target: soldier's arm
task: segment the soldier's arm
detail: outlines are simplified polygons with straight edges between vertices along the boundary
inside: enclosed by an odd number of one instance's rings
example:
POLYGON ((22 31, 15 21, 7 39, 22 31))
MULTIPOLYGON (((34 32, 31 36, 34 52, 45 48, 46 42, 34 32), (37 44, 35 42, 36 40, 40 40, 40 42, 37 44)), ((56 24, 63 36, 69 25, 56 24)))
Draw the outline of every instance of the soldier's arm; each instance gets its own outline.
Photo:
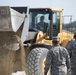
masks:
POLYGON ((68 51, 71 58, 72 55, 72 46, 73 40, 71 40, 68 44, 66 48, 68 51))
POLYGON ((68 52, 65 48, 66 54, 66 61, 67 71, 69 75, 71 75, 71 68, 70 57, 68 52))
POLYGON ((50 50, 47 54, 45 65, 44 71, 44 75, 47 75, 47 73, 49 69, 51 66, 52 56, 52 52, 50 50))

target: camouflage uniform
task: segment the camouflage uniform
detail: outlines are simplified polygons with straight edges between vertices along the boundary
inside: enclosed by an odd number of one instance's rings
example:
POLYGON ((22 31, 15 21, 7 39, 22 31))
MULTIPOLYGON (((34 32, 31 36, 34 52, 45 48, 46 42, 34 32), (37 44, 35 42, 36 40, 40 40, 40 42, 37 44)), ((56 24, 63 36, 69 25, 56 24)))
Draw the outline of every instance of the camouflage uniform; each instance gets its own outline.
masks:
POLYGON ((76 75, 76 40, 74 39, 72 40, 71 40, 67 47, 67 49, 70 55, 71 63, 71 67, 72 75, 76 75))
POLYGON ((47 55, 45 66, 44 71, 44 75, 47 75, 48 70, 50 67, 50 71, 51 75, 67 75, 68 72, 69 74, 70 75, 70 71, 69 73, 71 67, 70 64, 70 58, 68 53, 66 49, 62 47, 58 44, 56 45, 52 48, 50 49, 47 55))

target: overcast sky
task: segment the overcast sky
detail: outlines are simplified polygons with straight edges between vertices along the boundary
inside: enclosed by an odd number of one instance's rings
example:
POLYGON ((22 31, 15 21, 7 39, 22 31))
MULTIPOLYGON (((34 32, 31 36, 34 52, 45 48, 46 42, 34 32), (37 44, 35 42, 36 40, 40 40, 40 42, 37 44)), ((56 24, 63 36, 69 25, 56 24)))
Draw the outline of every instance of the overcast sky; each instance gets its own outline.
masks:
POLYGON ((72 21, 76 21, 76 7, 75 9, 76 5, 76 0, 0 0, 0 6, 23 6, 36 7, 49 7, 62 8, 64 9, 63 14, 64 15, 72 15, 73 17, 72 16, 72 21))

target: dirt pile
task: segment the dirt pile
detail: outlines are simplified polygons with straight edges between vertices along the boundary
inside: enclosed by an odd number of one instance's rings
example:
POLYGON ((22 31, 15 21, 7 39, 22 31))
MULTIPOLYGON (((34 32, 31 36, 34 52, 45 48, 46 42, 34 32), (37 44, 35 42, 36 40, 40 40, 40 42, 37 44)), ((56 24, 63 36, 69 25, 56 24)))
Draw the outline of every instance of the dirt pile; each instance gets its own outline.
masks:
POLYGON ((10 75, 14 72, 19 71, 25 71, 25 53, 24 48, 19 37, 13 32, 0 32, 0 74, 3 75, 10 75), (20 49, 16 51, 12 50, 10 47, 10 45, 17 44, 15 43, 19 43, 20 49))

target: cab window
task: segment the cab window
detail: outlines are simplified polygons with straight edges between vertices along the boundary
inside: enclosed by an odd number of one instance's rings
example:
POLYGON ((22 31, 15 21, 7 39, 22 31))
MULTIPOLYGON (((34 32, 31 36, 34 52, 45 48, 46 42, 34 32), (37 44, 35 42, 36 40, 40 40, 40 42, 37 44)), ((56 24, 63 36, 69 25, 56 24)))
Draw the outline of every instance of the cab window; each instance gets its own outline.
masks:
POLYGON ((60 12, 54 12, 53 15, 53 36, 57 36, 60 31, 60 12))
POLYGON ((30 29, 36 29, 45 33, 47 32, 47 29, 50 24, 50 21, 48 17, 49 17, 49 13, 46 13, 46 11, 40 10, 41 11, 36 10, 32 10, 31 12, 30 10, 29 16, 30 14, 29 18, 29 22, 30 26, 29 25, 30 29))

